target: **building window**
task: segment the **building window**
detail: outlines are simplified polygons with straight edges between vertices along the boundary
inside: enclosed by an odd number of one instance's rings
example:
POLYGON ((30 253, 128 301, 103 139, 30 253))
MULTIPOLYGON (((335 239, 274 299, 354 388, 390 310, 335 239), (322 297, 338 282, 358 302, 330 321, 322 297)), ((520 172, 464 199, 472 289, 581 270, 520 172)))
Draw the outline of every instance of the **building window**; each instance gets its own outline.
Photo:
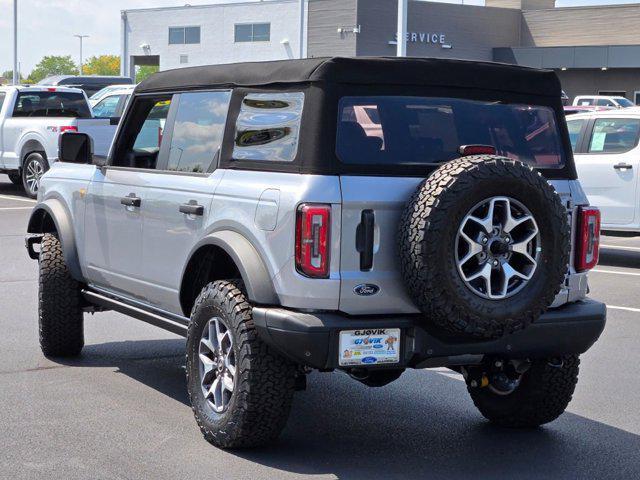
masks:
POLYGON ((180 55, 180 64, 188 64, 189 61, 188 56, 189 55, 180 55))
POLYGON ((235 24, 235 43, 246 42, 259 42, 263 41, 267 42, 270 41, 270 23, 256 23, 252 24, 235 24))
POLYGON ((200 44, 200 26, 192 26, 190 27, 169 27, 169 44, 200 44))

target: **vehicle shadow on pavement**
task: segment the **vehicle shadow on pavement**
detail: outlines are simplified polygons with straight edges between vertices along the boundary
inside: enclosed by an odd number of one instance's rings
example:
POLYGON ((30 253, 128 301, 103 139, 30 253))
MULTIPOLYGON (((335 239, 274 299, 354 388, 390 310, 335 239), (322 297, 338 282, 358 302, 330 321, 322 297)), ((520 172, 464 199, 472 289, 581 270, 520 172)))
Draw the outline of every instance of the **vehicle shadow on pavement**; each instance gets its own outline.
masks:
POLYGON ((598 266, 601 267, 605 266, 618 267, 635 268, 640 269, 640 251, 628 251, 603 247, 600 248, 600 256, 598 266))
MULTIPOLYGON (((347 479, 396 478, 462 479, 513 478, 552 478, 556 479, 595 478, 640 478, 640 436, 572 413, 567 413, 548 426, 528 431, 502 429, 489 425, 474 408, 462 381, 431 371, 408 371, 396 382, 380 389, 369 389, 340 373, 311 373, 307 390, 296 394, 290 419, 280 439, 272 446, 256 450, 237 450, 230 453, 244 459, 285 472, 310 475, 332 475, 347 479)), ((119 372, 184 404, 188 404, 184 375, 184 339, 115 342, 87 346, 80 359, 60 362, 75 367, 115 366, 119 372)))
POLYGON ((28 198, 22 186, 23 185, 15 185, 9 181, 7 176, 0 175, 0 194, 7 195, 17 196, 21 197, 28 198))

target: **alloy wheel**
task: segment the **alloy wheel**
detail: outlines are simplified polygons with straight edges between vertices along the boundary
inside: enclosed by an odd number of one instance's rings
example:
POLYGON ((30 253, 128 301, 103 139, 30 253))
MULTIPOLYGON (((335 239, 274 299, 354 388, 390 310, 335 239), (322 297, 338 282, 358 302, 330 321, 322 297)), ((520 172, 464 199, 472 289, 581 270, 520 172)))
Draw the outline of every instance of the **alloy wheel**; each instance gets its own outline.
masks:
POLYGON ((202 333, 199 346, 199 368, 201 389, 206 401, 215 412, 222 413, 227 409, 235 387, 236 365, 236 359, 234 349, 232 333, 220 317, 214 317, 208 321, 202 333))

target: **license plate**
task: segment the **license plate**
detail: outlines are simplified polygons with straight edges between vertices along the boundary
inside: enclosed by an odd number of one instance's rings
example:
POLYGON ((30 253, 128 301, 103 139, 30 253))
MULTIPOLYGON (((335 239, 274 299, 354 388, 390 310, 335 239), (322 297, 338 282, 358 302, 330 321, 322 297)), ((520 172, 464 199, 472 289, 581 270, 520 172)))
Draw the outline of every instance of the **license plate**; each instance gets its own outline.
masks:
POLYGON ((369 329, 341 331, 339 337, 339 366, 367 366, 399 363, 400 359, 400 348, 401 330, 398 328, 381 328, 377 329, 369 329))

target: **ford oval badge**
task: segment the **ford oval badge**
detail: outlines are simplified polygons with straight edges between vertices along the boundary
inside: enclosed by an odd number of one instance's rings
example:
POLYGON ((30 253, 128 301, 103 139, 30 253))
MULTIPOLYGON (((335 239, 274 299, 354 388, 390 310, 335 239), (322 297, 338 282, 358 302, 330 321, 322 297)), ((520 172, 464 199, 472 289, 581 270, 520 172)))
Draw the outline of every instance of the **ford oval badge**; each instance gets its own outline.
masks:
POLYGON ((372 284, 360 284, 355 286, 353 290, 356 295, 363 296, 371 296, 376 294, 380 291, 380 287, 376 285, 372 284))

